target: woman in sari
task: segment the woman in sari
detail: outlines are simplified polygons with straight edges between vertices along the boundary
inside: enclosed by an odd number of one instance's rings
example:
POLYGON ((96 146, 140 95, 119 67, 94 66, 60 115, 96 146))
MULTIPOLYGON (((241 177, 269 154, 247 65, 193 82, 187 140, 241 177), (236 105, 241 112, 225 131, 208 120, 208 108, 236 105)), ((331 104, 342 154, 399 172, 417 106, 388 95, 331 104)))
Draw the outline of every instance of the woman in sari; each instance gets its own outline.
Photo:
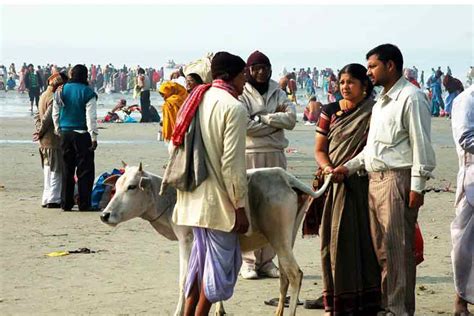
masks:
MULTIPOLYGON (((368 176, 355 174, 340 183, 333 183, 328 189, 324 204, 321 222, 321 252, 323 276, 323 299, 326 315, 375 315, 379 309, 380 301, 380 269, 373 248, 370 234, 368 204, 368 176)), ((343 164, 359 153, 365 146, 373 103, 371 95, 374 87, 366 74, 366 68, 359 64, 348 64, 339 72, 338 81, 343 100, 325 105, 322 110, 316 131, 315 158, 323 174, 328 174, 333 171, 333 167, 343 164)))
POLYGON ((167 141, 171 140, 171 138, 176 122, 177 114, 181 106, 187 97, 187 93, 185 88, 179 84, 171 81, 167 81, 162 84, 159 89, 159 92, 165 101, 162 107, 163 119, 162 131, 163 139, 167 141))

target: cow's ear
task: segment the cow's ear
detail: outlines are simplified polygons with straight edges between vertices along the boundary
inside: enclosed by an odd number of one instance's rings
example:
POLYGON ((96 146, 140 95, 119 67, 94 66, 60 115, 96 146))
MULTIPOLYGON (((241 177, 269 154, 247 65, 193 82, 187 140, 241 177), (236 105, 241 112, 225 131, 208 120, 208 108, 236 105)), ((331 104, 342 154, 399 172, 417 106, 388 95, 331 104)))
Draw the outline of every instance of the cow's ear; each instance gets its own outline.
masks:
POLYGON ((112 175, 110 176, 104 180, 103 184, 108 185, 113 187, 113 185, 114 187, 117 181, 120 176, 121 175, 112 175))
POLYGON ((151 179, 148 177, 141 177, 140 180, 139 184, 139 188, 142 190, 144 190, 151 185, 151 179))

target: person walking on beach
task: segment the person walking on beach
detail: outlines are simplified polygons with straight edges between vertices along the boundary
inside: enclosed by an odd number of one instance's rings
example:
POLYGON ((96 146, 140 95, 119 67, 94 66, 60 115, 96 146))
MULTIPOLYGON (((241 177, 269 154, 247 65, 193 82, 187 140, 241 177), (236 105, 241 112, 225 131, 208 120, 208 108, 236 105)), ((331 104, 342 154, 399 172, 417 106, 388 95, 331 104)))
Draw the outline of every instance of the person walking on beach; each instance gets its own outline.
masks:
POLYGON ((454 99, 452 113, 452 124, 453 136, 459 160, 459 170, 457 180, 457 186, 455 202, 456 212, 456 216, 451 224, 451 235, 453 247, 451 254, 454 276, 454 282, 456 293, 454 308, 455 316, 465 316, 472 315, 468 309, 468 304, 474 304, 474 269, 473 265, 474 253, 474 158, 474 85, 472 85, 454 99))
POLYGON ((44 188, 42 198, 42 207, 53 208, 61 208, 62 171, 63 165, 62 161, 63 159, 60 147, 60 137, 54 133, 54 128, 52 116, 54 92, 69 79, 65 73, 59 73, 51 76, 47 79, 48 85, 47 89, 41 95, 39 101, 38 113, 35 118, 36 124, 36 129, 33 140, 38 141, 40 146, 39 150, 44 174, 44 188))
POLYGON ((384 87, 373 108, 366 146, 358 155, 343 165, 334 169, 333 174, 348 176, 364 168, 369 172, 369 187, 368 191, 371 235, 375 251, 381 270, 382 306, 388 315, 415 315, 415 296, 416 270, 414 248, 414 232, 419 209, 424 203, 423 191, 427 180, 433 177, 431 172, 435 169, 435 155, 431 143, 431 119, 429 103, 425 94, 402 76, 403 66, 403 56, 397 46, 390 44, 383 44, 367 52, 368 75, 374 84, 384 87))
POLYGON ((86 66, 78 64, 73 67, 70 72, 70 80, 55 92, 53 104, 53 121, 56 133, 61 137, 61 145, 64 166, 62 176, 62 204, 61 206, 64 211, 71 211, 75 203, 74 198, 74 193, 75 183, 74 176, 77 176, 79 199, 78 203, 79 211, 86 211, 90 210, 91 204, 91 194, 95 175, 94 152, 97 147, 97 137, 98 133, 97 124, 97 94, 89 87, 88 80, 88 71, 86 66))
POLYGON ((146 122, 150 122, 150 108, 151 104, 150 97, 150 90, 151 86, 150 83, 150 79, 143 68, 139 68, 138 71, 137 84, 140 89, 140 101, 141 113, 142 117, 141 118, 140 123, 146 122))
POLYGON ((453 77, 449 74, 448 74, 444 77, 443 82, 443 84, 445 88, 448 93, 448 96, 446 97, 445 106, 445 114, 447 118, 450 118, 452 109, 452 105, 454 100, 460 93, 464 91, 464 87, 462 83, 459 79, 453 77))
POLYGON ((245 202, 247 194, 247 178, 245 164, 245 130, 247 117, 245 109, 237 98, 242 93, 245 82, 245 62, 239 57, 226 52, 217 52, 211 62, 212 84, 201 85, 195 88, 182 107, 172 139, 173 146, 181 146, 186 132, 196 113, 201 132, 205 153, 204 158, 208 176, 197 188, 189 192, 177 190, 177 199, 172 219, 178 225, 193 226, 194 239, 189 262, 185 290, 186 301, 184 316, 207 315, 213 303, 229 299, 233 294, 242 260, 240 251, 239 236, 247 231, 249 224, 245 209, 245 202))
MULTIPOLYGON (((285 136, 285 130, 292 130, 296 123, 296 110, 294 105, 280 88, 278 83, 271 79, 272 68, 269 58, 264 54, 257 50, 248 57, 246 74, 247 81, 240 99, 248 112, 246 146, 246 164, 248 169, 270 167, 281 167, 286 169, 287 163, 284 151, 289 143, 285 136)), ((243 263, 241 271, 242 277, 246 279, 256 279, 259 275, 274 278, 280 277, 278 269, 272 261, 276 254, 269 244, 261 249, 243 253, 243 263)))
POLYGON ((429 80, 429 87, 431 91, 432 95, 431 104, 431 112, 432 116, 437 117, 443 112, 444 114, 444 102, 442 98, 442 90, 441 83, 442 85, 441 76, 444 74, 440 71, 442 70, 437 70, 434 75, 431 76, 429 80))
POLYGON ((26 89, 25 84, 25 78, 27 74, 27 67, 23 66, 22 66, 19 73, 18 78, 19 76, 19 83, 18 92, 23 94, 24 93, 26 89))
POLYGON ((38 104, 41 91, 41 88, 43 85, 42 79, 40 73, 37 71, 35 72, 34 66, 31 64, 28 65, 28 70, 25 76, 25 86, 28 91, 30 102, 30 111, 33 112, 33 105, 35 102, 35 104, 38 109, 38 104))

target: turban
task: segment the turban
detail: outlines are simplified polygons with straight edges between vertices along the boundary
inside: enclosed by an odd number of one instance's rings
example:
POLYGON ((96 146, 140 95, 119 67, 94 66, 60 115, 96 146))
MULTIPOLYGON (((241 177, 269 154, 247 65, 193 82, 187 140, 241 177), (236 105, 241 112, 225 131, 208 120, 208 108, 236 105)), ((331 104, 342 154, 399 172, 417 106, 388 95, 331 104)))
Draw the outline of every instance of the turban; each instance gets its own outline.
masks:
POLYGON ((223 80, 228 81, 233 79, 244 70, 246 65, 244 61, 239 56, 233 55, 227 52, 219 52, 214 55, 211 64, 211 68, 212 78, 215 79, 223 75, 227 74, 229 76, 223 80))

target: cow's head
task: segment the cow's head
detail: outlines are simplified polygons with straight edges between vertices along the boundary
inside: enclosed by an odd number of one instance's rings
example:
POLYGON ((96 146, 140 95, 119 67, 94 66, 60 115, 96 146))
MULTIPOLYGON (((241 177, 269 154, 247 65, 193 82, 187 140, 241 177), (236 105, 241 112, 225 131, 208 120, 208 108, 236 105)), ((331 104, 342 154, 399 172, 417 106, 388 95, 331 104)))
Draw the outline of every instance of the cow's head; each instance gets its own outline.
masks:
POLYGON ((143 171, 141 162, 139 167, 129 167, 124 162, 125 172, 122 176, 116 175, 111 176, 104 181, 105 184, 115 186, 116 192, 101 215, 101 221, 109 225, 115 226, 122 222, 129 220, 136 217, 141 217, 148 212, 155 209, 155 205, 152 184, 152 179, 149 174, 143 171))

